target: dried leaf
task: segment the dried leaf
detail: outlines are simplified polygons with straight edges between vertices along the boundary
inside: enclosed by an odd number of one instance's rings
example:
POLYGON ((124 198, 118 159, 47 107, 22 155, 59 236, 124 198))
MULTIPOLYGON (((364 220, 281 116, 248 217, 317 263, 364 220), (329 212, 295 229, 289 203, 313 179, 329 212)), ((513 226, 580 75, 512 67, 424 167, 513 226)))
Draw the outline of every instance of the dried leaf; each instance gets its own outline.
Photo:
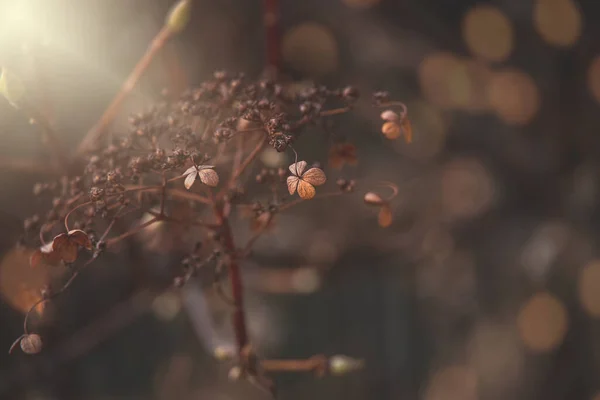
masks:
POLYGON ((295 193, 298 187, 298 184, 300 180, 297 176, 289 176, 287 179, 287 185, 289 194, 292 195, 295 193))
POLYGON ((216 171, 215 170, 206 168, 207 169, 201 169, 197 172, 200 177, 201 182, 208 186, 212 187, 216 187, 218 185, 219 181, 219 177, 216 171))
POLYGON ((89 250, 93 249, 92 248, 92 244, 90 239, 88 235, 84 231, 75 229, 77 230, 73 230, 69 231, 68 236, 70 241, 76 244, 81 247, 83 247, 89 250))
POLYGON ((191 188, 195 181, 198 174, 197 170, 194 169, 194 171, 188 175, 185 179, 184 184, 185 188, 189 190, 191 188))
POLYGON ((298 193, 301 198, 305 200, 307 200, 312 199, 315 195, 316 192, 314 186, 307 182, 301 179, 300 178, 298 185, 298 193))
POLYGON ((301 180, 302 180, 312 185, 316 186, 320 186, 326 182, 326 175, 321 169, 317 168, 312 168, 307 171, 301 176, 301 180))
POLYGON ((305 161, 299 161, 299 162, 291 164, 289 167, 290 172, 294 175, 298 176, 298 177, 302 176, 307 166, 307 162, 305 161))
POLYGON ((384 205, 380 208, 378 216, 378 222, 379 226, 385 228, 390 226, 392 222, 393 218, 393 215, 391 209, 388 205, 384 205))
POLYGON ((382 125, 382 132, 386 138, 393 140, 393 139, 397 139, 401 135, 401 131, 400 127, 396 122, 388 121, 382 125))

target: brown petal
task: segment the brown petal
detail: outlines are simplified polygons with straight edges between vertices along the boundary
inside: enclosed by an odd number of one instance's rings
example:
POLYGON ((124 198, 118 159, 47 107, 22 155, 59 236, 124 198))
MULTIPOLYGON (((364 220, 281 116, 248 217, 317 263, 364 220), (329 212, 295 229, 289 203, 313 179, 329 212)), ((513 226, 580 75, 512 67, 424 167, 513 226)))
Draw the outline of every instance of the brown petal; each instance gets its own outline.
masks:
POLYGON ((43 264, 50 265, 54 265, 58 264, 61 260, 60 254, 53 250, 53 242, 50 242, 36 250, 30 257, 30 263, 31 267, 35 268, 43 264))
POLYGON ((57 250, 55 252, 59 254, 62 260, 67 263, 72 263, 77 260, 78 252, 78 246, 75 242, 68 241, 57 250))
POLYGON ((314 186, 307 182, 306 183, 303 179, 299 180, 298 189, 298 194, 302 199, 307 200, 312 199, 315 195, 316 192, 314 186))
POLYGON ((216 187, 219 183, 219 177, 216 171, 212 169, 203 169, 199 171, 198 172, 201 182, 208 186, 212 187, 216 187))
POLYGON ((38 249, 34 252, 33 252, 30 258, 30 265, 32 268, 36 268, 42 263, 44 259, 44 255, 40 249, 38 249))
POLYGON ((386 138, 391 139, 396 139, 400 136, 401 132, 400 126, 395 122, 393 122, 389 121, 389 122, 384 123, 382 127, 382 132, 386 138))
POLYGON ((194 183, 198 174, 196 170, 194 168, 194 171, 188 175, 185 179, 184 184, 185 188, 189 190, 194 183))
POLYGON ((383 205, 380 209, 378 217, 378 222, 379 226, 385 228, 390 226, 392 222, 393 218, 392 212, 389 206, 387 205, 383 205))
POLYGON ((298 187, 298 184, 300 180, 297 176, 289 176, 287 179, 287 185, 289 194, 292 195, 295 193, 298 187))
POLYGON ((408 117, 404 117, 401 126, 405 139, 407 143, 411 143, 412 141, 413 136, 412 127, 411 123, 408 117))
POLYGON ((192 166, 186 170, 182 175, 183 176, 190 174, 197 171, 197 167, 196 166, 192 166))
POLYGON ((398 114, 395 112, 391 110, 386 110, 381 113, 381 119, 382 119, 386 121, 397 121, 399 118, 398 114))
POLYGON ((320 169, 318 168, 311 168, 302 175, 302 180, 310 184, 315 186, 319 186, 325 183, 326 181, 326 176, 324 172, 320 169))
POLYGON ((289 168, 290 172, 294 175, 298 176, 302 176, 307 166, 307 162, 305 161, 300 161, 298 162, 290 165, 289 168))
POLYGON ((383 199, 377 194, 373 192, 367 192, 364 197, 364 201, 367 205, 376 206, 382 206, 384 203, 383 199))
POLYGON ((55 252, 60 252, 61 249, 69 243, 69 239, 68 234, 64 233, 61 233, 53 238, 52 243, 52 251, 55 252))
POLYGON ((70 240, 74 243, 89 250, 93 249, 92 248, 92 244, 88 234, 81 230, 71 230, 68 234, 70 240))

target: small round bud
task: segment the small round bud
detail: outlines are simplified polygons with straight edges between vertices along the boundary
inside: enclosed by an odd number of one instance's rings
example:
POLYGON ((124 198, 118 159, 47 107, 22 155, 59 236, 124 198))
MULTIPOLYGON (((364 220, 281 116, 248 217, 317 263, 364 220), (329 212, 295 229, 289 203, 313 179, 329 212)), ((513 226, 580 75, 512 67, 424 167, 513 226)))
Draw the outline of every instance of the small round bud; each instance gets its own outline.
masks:
POLYGON ((240 379, 242 375, 242 370, 239 366, 235 366, 231 368, 228 374, 228 378, 233 381, 236 381, 240 379))
POLYGON ((375 193, 371 192, 367 192, 364 197, 364 200, 365 204, 375 206, 380 206, 384 204, 385 203, 383 199, 378 195, 375 193))
POLYGON ((340 376, 356 371, 360 369, 364 366, 364 361, 355 359, 342 355, 335 355, 330 358, 329 363, 329 370, 332 375, 340 376))
POLYGON ((37 334, 26 334, 21 338, 20 342, 20 346, 23 352, 27 354, 37 354, 41 351, 43 346, 41 337, 37 334))
POLYGON ((186 27, 189 22, 191 15, 191 10, 192 6, 190 0, 180 0, 172 7, 166 19, 165 25, 170 31, 174 33, 178 33, 182 31, 186 27))

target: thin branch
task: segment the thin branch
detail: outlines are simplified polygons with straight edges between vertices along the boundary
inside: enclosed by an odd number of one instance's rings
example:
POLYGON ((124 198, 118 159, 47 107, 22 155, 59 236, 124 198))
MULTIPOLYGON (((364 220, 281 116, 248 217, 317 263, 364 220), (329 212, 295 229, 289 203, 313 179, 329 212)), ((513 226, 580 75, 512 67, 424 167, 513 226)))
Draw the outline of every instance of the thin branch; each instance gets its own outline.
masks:
POLYGON ((159 221, 159 218, 154 218, 144 223, 139 225, 132 229, 116 237, 114 237, 106 241, 106 247, 108 248, 125 239, 141 231, 147 227, 159 221))
POLYGON ((260 361, 261 368, 266 372, 312 372, 320 376, 324 375, 328 369, 328 358, 323 355, 318 355, 305 359, 293 359, 289 360, 277 359, 268 359, 260 361))
POLYGON ((136 85, 139 80, 150 65, 154 58, 174 34, 172 30, 165 25, 157 34, 153 40, 145 53, 136 65, 98 122, 87 134, 80 143, 76 154, 80 155, 90 149, 103 135, 116 117, 119 109, 124 101, 136 85))

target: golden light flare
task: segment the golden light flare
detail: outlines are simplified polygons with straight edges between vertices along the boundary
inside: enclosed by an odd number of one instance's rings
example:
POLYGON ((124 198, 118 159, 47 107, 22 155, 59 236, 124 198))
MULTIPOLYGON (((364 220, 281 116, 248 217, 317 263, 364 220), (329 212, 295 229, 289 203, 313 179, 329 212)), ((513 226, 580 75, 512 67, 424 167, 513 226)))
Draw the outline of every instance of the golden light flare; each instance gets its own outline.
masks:
POLYGON ((540 107, 540 96, 537 86, 531 77, 525 73, 515 69, 506 69, 493 74, 488 85, 487 94, 488 100, 491 107, 495 112, 506 124, 513 125, 525 125, 532 121, 536 115, 540 107))
POLYGON ((559 47, 568 47, 574 45, 580 36, 582 29, 582 15, 576 3, 571 0, 537 0, 534 5, 533 14, 533 23, 535 28, 542 38, 549 44, 559 47))
POLYGON ((477 400, 477 378, 475 372, 466 366, 458 365, 454 365, 438 370, 432 377, 426 389, 424 397, 425 400, 477 400))
POLYGON ((600 103, 600 55, 597 55, 592 61, 588 69, 587 76, 587 81, 588 87, 592 95, 597 102, 600 103))
MULTIPOLYGON (((5 254, 0 263, 0 295, 13 308, 23 313, 28 312, 31 307, 41 299, 41 291, 45 286, 50 284, 51 280, 59 276, 64 273, 65 269, 61 267, 50 267, 42 265, 34 269, 30 267, 29 261, 30 257, 34 250, 30 249, 15 248, 10 250, 5 254)), ((40 304, 35 310, 40 316, 44 310, 44 304, 40 304)))
POLYGON ((339 62, 339 54, 338 45, 335 38, 330 30, 326 27, 320 24, 313 22, 307 22, 289 29, 284 35, 282 43, 282 53, 284 60, 288 63, 295 69, 309 76, 318 77, 326 75, 336 70, 339 62))
POLYGON ((560 300, 548 292, 538 292, 531 297, 521 308, 518 314, 517 321, 517 325, 520 337, 525 346, 532 351, 542 353, 552 351, 561 344, 566 334, 568 327, 568 316, 566 308, 560 300))
POLYGON ((492 6, 486 5, 477 5, 469 10, 465 15, 462 24, 462 31, 463 37, 470 51, 476 56, 488 61, 495 62, 505 61, 511 54, 513 47, 514 37, 513 28, 511 22, 500 10, 492 6))
POLYGON ((578 285, 578 294, 581 305, 592 317, 600 317, 600 260, 594 260, 589 263, 580 271, 578 285))
POLYGON ((451 109, 460 109, 472 112, 482 111, 488 109, 486 87, 492 75, 491 70, 483 61, 459 57, 447 52, 437 52, 429 55, 419 64, 418 73, 420 86, 424 95, 432 104, 442 108, 451 109))

